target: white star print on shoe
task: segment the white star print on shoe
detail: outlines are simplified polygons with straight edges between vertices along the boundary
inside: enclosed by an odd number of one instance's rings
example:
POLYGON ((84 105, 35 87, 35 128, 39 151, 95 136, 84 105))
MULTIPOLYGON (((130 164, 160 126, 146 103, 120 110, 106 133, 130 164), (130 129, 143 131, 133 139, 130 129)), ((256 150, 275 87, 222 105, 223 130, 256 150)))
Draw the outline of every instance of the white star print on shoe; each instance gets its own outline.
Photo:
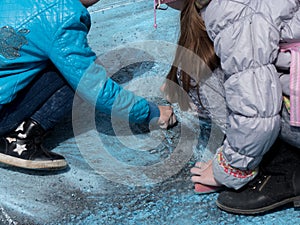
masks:
POLYGON ((0 138, 0 162, 14 166, 19 167, 30 169, 54 170, 62 169, 66 168, 67 164, 64 157, 60 155, 47 150, 42 146, 42 142, 43 136, 45 132, 41 126, 36 122, 32 120, 29 120, 24 122, 20 125, 12 132, 5 137, 0 138))

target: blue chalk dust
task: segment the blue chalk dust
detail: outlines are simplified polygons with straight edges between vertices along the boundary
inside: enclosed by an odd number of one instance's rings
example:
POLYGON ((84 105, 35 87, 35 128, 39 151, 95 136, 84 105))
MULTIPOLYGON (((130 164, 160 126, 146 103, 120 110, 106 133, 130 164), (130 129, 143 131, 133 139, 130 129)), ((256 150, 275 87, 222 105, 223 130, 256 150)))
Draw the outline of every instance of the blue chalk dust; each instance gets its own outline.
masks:
MULTIPOLYGON (((218 209, 215 203, 218 194, 198 195, 194 194, 189 171, 197 159, 211 157, 205 149, 205 144, 209 129, 203 129, 198 135, 200 139, 191 138, 192 146, 188 149, 177 149, 179 153, 168 167, 156 170, 155 165, 168 159, 173 155, 184 132, 199 132, 199 122, 191 115, 185 115, 177 111, 179 125, 167 131, 159 130, 148 131, 145 127, 138 126, 129 128, 96 111, 96 119, 89 121, 81 114, 74 118, 67 117, 46 139, 47 147, 65 156, 70 166, 66 171, 50 172, 23 170, 0 164, 1 181, 0 186, 0 224, 45 224, 54 225, 133 224, 166 224, 179 225, 186 224, 217 225, 236 224, 251 225, 300 224, 300 213, 290 206, 264 215, 254 216, 243 216, 228 214, 218 209), (114 177, 112 171, 99 170, 98 165, 110 165, 109 158, 101 157, 96 153, 104 151, 121 165, 125 165, 134 172, 119 171, 114 177), (83 124, 78 131, 78 137, 74 137, 72 122, 83 124), (85 153, 94 153, 94 157, 86 158, 85 153), (96 144, 96 140, 101 141, 101 145, 96 144), (180 167, 176 168, 177 163, 181 163, 180 167), (156 175, 160 175, 159 183, 156 175), (136 172, 137 167, 142 169, 136 172), (149 168, 154 168, 152 172, 149 168)), ((170 46, 176 43, 179 31, 179 12, 170 8, 165 11, 157 11, 158 29, 153 28, 153 2, 149 0, 102 0, 89 9, 92 19, 92 26, 89 36, 89 43, 107 68, 109 76, 126 88, 157 102, 163 101, 159 88, 170 67, 169 63, 164 63, 157 59, 167 58, 171 63, 174 52, 170 46), (155 52, 148 50, 150 41, 154 41, 157 51, 155 52)), ((81 102, 78 106, 82 114, 90 112, 91 106, 81 102)), ((115 164, 116 172, 119 164, 115 164)))

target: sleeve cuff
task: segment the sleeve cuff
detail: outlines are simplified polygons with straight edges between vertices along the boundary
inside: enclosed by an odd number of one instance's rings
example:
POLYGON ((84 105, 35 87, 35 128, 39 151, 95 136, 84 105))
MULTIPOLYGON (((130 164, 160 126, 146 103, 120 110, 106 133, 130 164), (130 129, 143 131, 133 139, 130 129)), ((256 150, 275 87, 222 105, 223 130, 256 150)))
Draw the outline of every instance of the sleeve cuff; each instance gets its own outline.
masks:
POLYGON ((151 102, 148 102, 149 108, 149 114, 147 119, 147 123, 151 124, 155 123, 156 124, 160 116, 160 111, 158 107, 155 103, 151 102))
POLYGON ((248 170, 246 171, 231 167, 226 161, 227 160, 223 157, 223 153, 222 151, 223 147, 222 147, 220 148, 219 148, 215 157, 213 161, 213 171, 215 179, 220 183, 230 188, 237 190, 244 186, 245 185, 255 177, 258 173, 258 168, 257 168, 253 170, 248 170))

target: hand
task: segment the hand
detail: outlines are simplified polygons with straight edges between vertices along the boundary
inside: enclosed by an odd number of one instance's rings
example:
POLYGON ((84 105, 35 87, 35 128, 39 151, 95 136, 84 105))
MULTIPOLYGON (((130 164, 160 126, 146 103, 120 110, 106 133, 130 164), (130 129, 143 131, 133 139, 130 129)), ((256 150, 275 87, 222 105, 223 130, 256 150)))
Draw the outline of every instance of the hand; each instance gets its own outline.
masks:
POLYGON ((171 106, 158 106, 158 107, 160 111, 160 116, 158 121, 158 125, 163 129, 167 129, 167 128, 172 126, 177 122, 176 117, 171 106))
POLYGON ((221 186, 221 184, 217 182, 214 178, 212 164, 212 160, 211 160, 207 162, 197 162, 195 166, 191 169, 191 173, 195 175, 196 176, 192 176, 191 180, 195 183, 200 183, 205 185, 216 186, 221 186))

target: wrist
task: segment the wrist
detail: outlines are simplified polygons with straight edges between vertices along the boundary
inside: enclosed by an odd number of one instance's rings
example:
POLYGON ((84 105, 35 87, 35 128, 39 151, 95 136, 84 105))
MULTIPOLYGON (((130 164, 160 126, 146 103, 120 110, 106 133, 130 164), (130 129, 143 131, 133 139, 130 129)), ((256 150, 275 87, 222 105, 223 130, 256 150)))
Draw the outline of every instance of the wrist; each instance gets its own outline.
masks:
POLYGON ((158 107, 155 103, 151 102, 148 102, 149 108, 149 114, 147 119, 147 123, 157 123, 158 120, 160 116, 160 111, 158 107))

